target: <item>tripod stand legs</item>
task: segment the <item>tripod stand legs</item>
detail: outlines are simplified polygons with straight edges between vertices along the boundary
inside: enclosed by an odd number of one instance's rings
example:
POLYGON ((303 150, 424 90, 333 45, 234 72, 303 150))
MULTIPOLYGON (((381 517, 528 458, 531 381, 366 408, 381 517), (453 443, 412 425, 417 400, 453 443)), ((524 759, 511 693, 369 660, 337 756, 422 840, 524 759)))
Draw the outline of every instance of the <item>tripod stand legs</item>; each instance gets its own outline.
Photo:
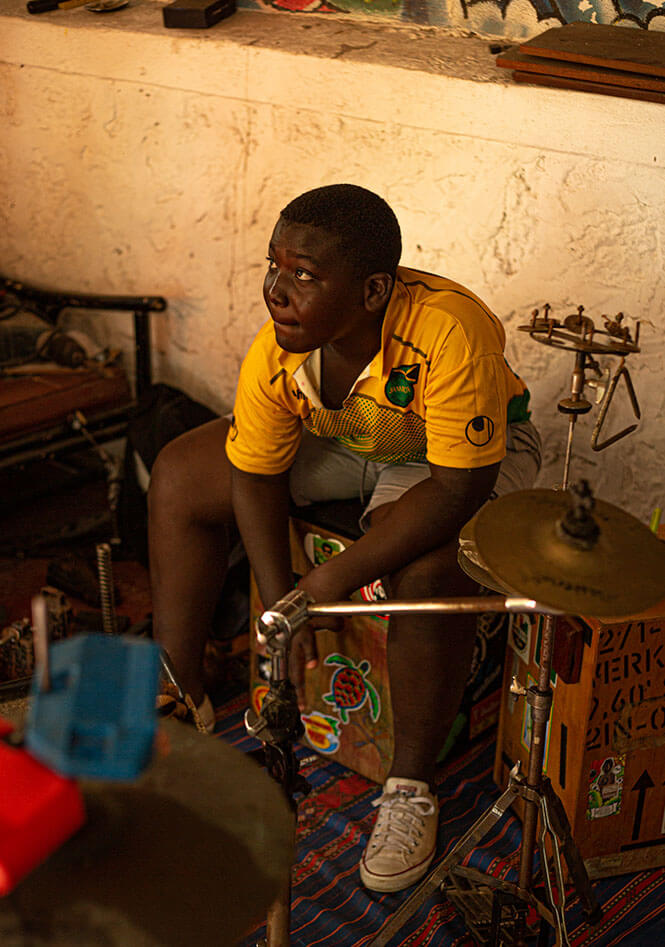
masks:
MULTIPOLYGON (((379 932, 368 947, 385 947, 408 919, 446 879, 519 796, 524 801, 524 816, 517 887, 492 878, 491 886, 494 890, 490 926, 490 943, 500 943, 498 926, 502 923, 502 902, 530 904, 556 933, 556 945, 569 945, 564 916, 565 898, 561 857, 562 853, 590 923, 596 922, 601 915, 583 861, 575 845, 563 806, 542 771, 552 698, 550 682, 554 633, 556 619, 549 614, 544 617, 541 642, 541 655, 537 685, 528 690, 518 687, 511 688, 514 694, 526 697, 532 717, 529 764, 526 778, 519 773, 519 762, 511 770, 508 787, 495 804, 478 819, 440 864, 423 881, 379 932), (539 845, 548 903, 541 902, 532 893, 533 863, 539 815, 542 827, 539 845), (555 881, 557 890, 555 894, 544 842, 549 835, 553 852, 555 881)), ((525 941, 519 932, 511 942, 517 947, 525 941)), ((543 942, 543 931, 538 942, 543 942)))

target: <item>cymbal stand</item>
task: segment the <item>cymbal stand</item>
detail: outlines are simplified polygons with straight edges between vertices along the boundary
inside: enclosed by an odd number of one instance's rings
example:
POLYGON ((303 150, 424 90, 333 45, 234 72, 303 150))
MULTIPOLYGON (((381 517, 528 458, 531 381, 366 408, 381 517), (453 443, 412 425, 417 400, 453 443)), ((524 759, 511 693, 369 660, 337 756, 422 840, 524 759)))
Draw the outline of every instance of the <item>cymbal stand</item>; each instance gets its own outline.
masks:
POLYGON ((573 839, 563 805, 542 771, 552 699, 550 680, 556 619, 552 613, 545 613, 541 641, 541 656, 537 684, 527 689, 513 681, 511 691, 516 697, 524 696, 531 709, 532 728, 527 776, 521 775, 519 761, 511 770, 507 790, 471 827, 439 865, 429 874, 379 932, 368 947, 385 947, 411 916, 437 888, 442 890, 461 911, 468 925, 479 941, 492 947, 506 944, 522 947, 526 944, 526 911, 529 906, 535 909, 541 918, 540 944, 545 944, 546 928, 542 922, 555 929, 556 944, 566 947, 570 944, 565 923, 565 890, 561 861, 563 857, 590 923, 597 923, 601 913, 582 859, 573 839), (458 866, 519 796, 524 800, 524 814, 517 886, 458 866), (533 862, 536 840, 539 848, 546 893, 545 900, 536 897, 533 888, 533 862), (491 908, 491 921, 477 917, 487 901, 491 908), (548 838, 552 847, 553 880, 545 845, 548 838), (539 814, 541 818, 541 835, 536 839, 539 814), (509 907, 508 918, 504 920, 504 907, 509 907))
MULTIPOLYGON (((293 627, 301 616, 308 601, 302 593, 298 608, 288 610, 286 615, 277 615, 275 622, 257 622, 257 637, 266 647, 271 659, 270 685, 258 715, 252 707, 246 711, 244 720, 247 732, 262 742, 262 746, 256 755, 270 774, 282 787, 293 814, 293 830, 295 835, 297 806, 296 795, 307 795, 312 787, 299 772, 299 762, 294 751, 294 744, 304 733, 294 686, 288 677, 288 656, 293 627)), ((290 918, 291 886, 290 881, 267 911, 266 939, 256 947, 288 947, 290 940, 290 918)))

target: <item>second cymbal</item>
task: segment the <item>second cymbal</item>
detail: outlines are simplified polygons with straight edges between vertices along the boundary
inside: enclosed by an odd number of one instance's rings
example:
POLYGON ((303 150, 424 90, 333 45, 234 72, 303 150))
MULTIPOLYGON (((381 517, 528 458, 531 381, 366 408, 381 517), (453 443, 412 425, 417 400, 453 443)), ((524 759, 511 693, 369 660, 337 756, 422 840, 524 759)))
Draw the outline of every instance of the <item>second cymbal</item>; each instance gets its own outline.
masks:
POLYGON ((634 615, 665 598, 665 545, 642 522, 617 507, 596 499, 591 515, 598 528, 598 535, 587 549, 575 544, 561 527, 573 503, 569 492, 540 489, 513 492, 486 505, 475 518, 473 536, 479 555, 487 569, 501 584, 554 610, 597 617, 634 615))

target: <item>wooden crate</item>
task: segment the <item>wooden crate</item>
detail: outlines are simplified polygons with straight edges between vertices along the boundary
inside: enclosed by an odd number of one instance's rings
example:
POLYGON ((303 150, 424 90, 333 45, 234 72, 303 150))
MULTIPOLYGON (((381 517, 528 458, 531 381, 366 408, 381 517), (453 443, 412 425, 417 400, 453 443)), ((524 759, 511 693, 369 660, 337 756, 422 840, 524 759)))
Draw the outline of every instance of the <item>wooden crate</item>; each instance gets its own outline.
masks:
MULTIPOLYGON (((600 877, 665 865, 665 602, 641 614, 624 620, 600 620, 592 617, 560 619, 555 641, 555 667, 552 676, 553 701, 546 741, 544 769, 563 804, 577 845, 591 877, 600 877), (573 642, 579 643, 579 662, 575 661, 573 642)), ((523 773, 527 770, 531 711, 523 697, 516 702, 508 690, 513 676, 526 688, 537 682, 543 616, 519 615, 512 624, 505 664, 494 778, 499 788, 506 788, 510 767, 520 759, 523 773)), ((519 799, 514 808, 522 817, 522 805, 519 799)))
MULTIPOLYGON (((343 630, 335 633, 320 629, 316 634, 319 662, 318 667, 306 673, 306 701, 309 712, 302 715, 306 741, 318 752, 379 783, 383 783, 391 764, 394 748, 394 736, 386 657, 387 620, 384 616, 344 618, 343 630)), ((291 519, 291 546, 292 568, 296 575, 306 574, 312 562, 319 564, 354 541, 333 531, 299 520, 291 519)), ((250 699, 257 714, 268 687, 269 662, 257 644, 254 623, 262 608, 253 577, 250 592, 250 699)), ((355 593, 352 598, 371 600, 372 588, 366 588, 355 593)))
MULTIPOLYGON (((379 783, 384 782, 391 765, 394 749, 394 732, 386 653, 388 625, 387 616, 345 618, 342 631, 334 633, 321 630, 316 633, 319 661, 317 669, 306 672, 306 699, 309 712, 302 716, 307 742, 318 752, 379 783), (347 686, 344 697, 341 688, 342 682, 347 686)), ((500 683, 507 628, 506 616, 479 615, 477 645, 474 666, 459 715, 447 744, 441 751, 440 759, 454 746, 472 739, 497 723, 500 699, 500 683)), ((301 574, 350 545, 354 540, 341 533, 305 520, 291 519, 291 555, 294 574, 301 574)), ((250 593, 250 699, 257 714, 267 689, 268 661, 257 646, 254 623, 262 609, 253 578, 250 593)), ((370 601, 382 598, 379 582, 355 592, 351 599, 370 601)))

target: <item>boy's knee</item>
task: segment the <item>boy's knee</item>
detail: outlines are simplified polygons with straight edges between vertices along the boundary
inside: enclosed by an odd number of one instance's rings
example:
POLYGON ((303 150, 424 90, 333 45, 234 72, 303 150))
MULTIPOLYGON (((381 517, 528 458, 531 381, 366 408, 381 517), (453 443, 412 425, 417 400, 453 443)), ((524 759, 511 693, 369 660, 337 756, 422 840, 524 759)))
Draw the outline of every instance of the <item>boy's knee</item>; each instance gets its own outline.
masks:
POLYGON ((168 499, 181 497, 186 494, 187 463, 184 450, 179 446, 177 438, 163 447, 158 454, 151 469, 148 491, 148 502, 152 505, 168 499))
POLYGON ((448 545, 423 556, 405 566, 395 575, 390 578, 391 598, 417 599, 444 598, 454 596, 465 596, 472 595, 476 585, 460 568, 457 561, 457 539, 448 545))
POLYGON ((209 525, 220 525, 232 522, 230 466, 224 450, 225 425, 217 421, 192 430, 172 440, 161 449, 153 465, 148 493, 148 502, 151 518, 162 515, 179 517, 209 525))

